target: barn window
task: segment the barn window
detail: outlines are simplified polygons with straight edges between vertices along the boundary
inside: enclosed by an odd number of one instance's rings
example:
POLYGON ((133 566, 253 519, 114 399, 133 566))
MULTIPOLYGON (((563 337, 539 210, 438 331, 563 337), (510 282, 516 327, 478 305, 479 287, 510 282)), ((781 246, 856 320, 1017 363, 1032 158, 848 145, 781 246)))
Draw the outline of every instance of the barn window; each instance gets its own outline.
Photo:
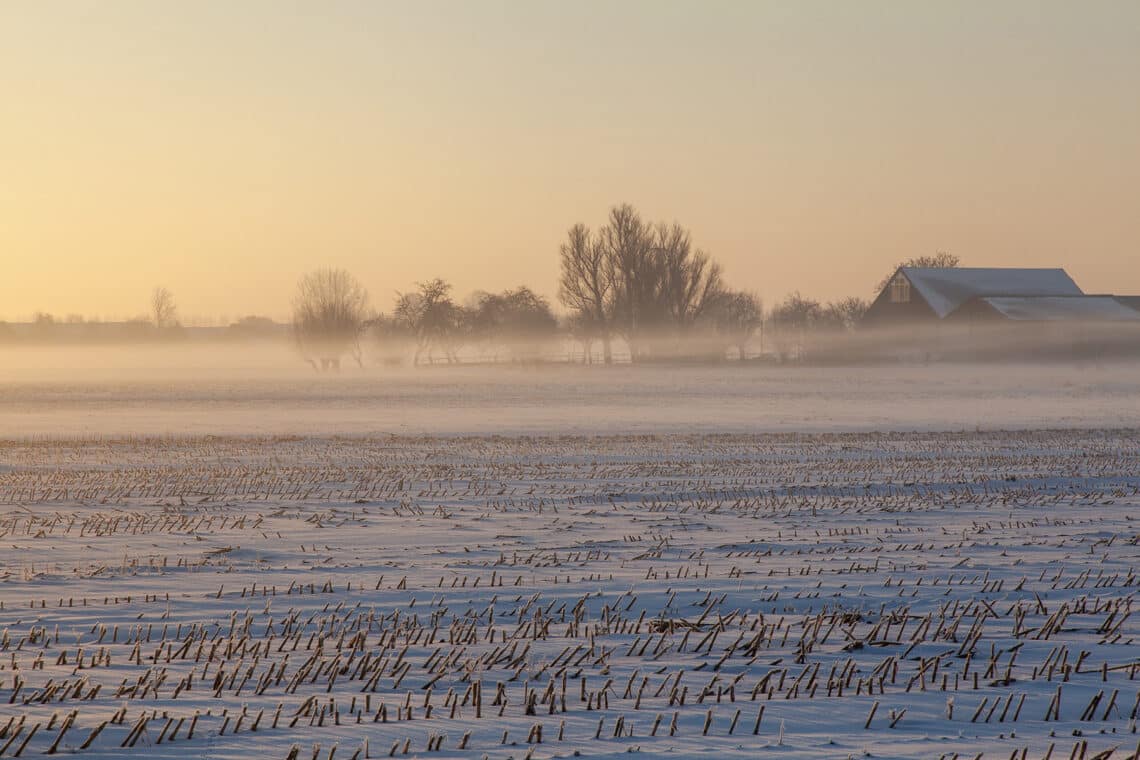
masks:
POLYGON ((890 302, 895 303, 909 303, 911 298, 909 281, 900 273, 896 275, 890 284, 890 302))

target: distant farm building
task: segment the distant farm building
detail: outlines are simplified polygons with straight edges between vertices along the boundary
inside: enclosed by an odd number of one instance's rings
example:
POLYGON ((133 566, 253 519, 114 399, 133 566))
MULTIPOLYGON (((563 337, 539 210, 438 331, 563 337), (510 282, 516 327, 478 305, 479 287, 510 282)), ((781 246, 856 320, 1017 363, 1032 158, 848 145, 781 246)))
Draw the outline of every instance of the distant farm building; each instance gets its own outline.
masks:
POLYGON ((867 327, 911 327, 923 324, 950 323, 997 322, 1140 323, 1140 297, 1085 294, 1063 269, 1009 268, 923 268, 901 267, 894 274, 867 311, 863 323, 867 327))

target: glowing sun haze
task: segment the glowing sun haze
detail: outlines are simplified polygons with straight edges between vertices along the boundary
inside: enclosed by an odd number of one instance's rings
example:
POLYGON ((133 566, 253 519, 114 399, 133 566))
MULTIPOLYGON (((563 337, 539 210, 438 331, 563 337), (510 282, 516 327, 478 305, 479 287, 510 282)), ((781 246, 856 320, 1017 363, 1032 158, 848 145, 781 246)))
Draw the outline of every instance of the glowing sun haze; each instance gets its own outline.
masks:
POLYGON ((725 266, 728 282, 774 301, 795 288, 818 298, 864 295, 896 260, 945 248, 975 266, 1064 266, 1087 291, 1140 292, 1140 2, 633 2, 256 2, 11 1, 0 6, 0 318, 25 319, 35 310, 119 318, 145 312, 150 289, 161 284, 173 290, 184 318, 258 313, 284 318, 298 276, 320 265, 344 266, 359 277, 381 309, 416 281, 444 275, 464 293, 527 284, 552 297, 556 290, 558 244, 575 221, 597 226, 614 203, 631 202, 649 218, 680 221, 725 266))

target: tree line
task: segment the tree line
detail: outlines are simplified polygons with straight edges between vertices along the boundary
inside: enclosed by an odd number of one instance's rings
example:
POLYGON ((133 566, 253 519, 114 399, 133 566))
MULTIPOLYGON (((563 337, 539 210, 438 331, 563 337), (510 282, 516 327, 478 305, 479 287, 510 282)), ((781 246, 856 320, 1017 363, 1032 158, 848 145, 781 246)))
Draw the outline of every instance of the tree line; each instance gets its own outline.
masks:
POLYGON ((544 348, 559 338, 560 324, 548 301, 525 286, 494 293, 478 291, 461 304, 454 299, 451 285, 441 278, 419 283, 414 291, 397 293, 391 313, 371 313, 366 290, 346 270, 321 269, 304 276, 299 284, 293 305, 293 330, 296 343, 305 359, 320 371, 339 369, 342 357, 347 356, 362 367, 366 348, 387 364, 400 363, 409 358, 413 364, 460 361, 459 352, 466 347, 479 348, 484 355, 490 352, 493 359, 538 360, 544 348))
MULTIPOLYGON (((720 264, 693 243, 691 232, 679 224, 648 221, 628 203, 613 207, 604 223, 594 230, 582 223, 571 226, 559 248, 558 302, 566 310, 560 320, 548 300, 524 285, 497 293, 477 292, 461 303, 454 298, 452 286, 442 277, 419 283, 413 291, 397 293, 391 312, 371 313, 366 289, 345 270, 321 269, 301 279, 293 303, 293 333, 302 354, 317 370, 337 369, 345 355, 363 367, 366 348, 387 363, 459 362, 461 350, 470 349, 491 360, 530 361, 542 357, 543 349, 562 339, 578 344, 582 363, 615 361, 615 343, 621 343, 630 362, 660 359, 722 359, 733 353, 739 360, 770 352, 783 360, 803 358, 816 336, 831 337, 856 330, 870 302, 856 295, 824 304, 795 292, 767 312, 757 294, 728 286, 720 264), (749 349, 759 341, 758 352, 749 349)), ((899 265, 956 266, 957 258, 943 252, 934 257, 919 257, 899 265)))
MULTIPOLYGON (((694 243, 691 232, 680 224, 649 221, 628 203, 613 207, 602 224, 594 229, 581 222, 570 227, 557 249, 559 316, 548 300, 525 285, 495 293, 477 291, 458 301, 449 282, 437 277, 396 295, 390 312, 374 311, 364 285, 343 269, 318 269, 301 278, 294 293, 288 330, 302 357, 320 372, 339 369, 345 356, 363 368, 367 355, 388 364, 459 363, 463 352, 485 361, 538 361, 560 347, 559 359, 571 358, 566 346, 574 346, 573 358, 584 363, 614 363, 616 354, 629 361, 774 357, 782 361, 804 359, 821 345, 856 330, 870 302, 856 295, 824 303, 795 291, 767 311, 756 293, 730 286, 718 261, 694 243)), ((185 337, 172 292, 159 286, 150 295, 148 314, 120 323, 85 322, 79 316, 60 321, 48 314, 38 314, 23 334, 31 340, 176 340, 185 337)), ((222 331, 231 339, 256 339, 282 336, 282 327, 266 317, 247 316, 222 331)), ((941 252, 900 262, 899 266, 951 267, 959 264, 956 256, 941 252)), ((0 322, 0 339, 12 339, 12 327, 0 322)), ((894 272, 893 268, 875 290, 881 290, 894 272)))
MULTIPOLYGON (((181 322, 173 293, 169 289, 159 286, 151 291, 146 311, 126 319, 108 320, 87 317, 74 313, 61 317, 42 311, 36 312, 28 322, 13 323, 0 321, 0 343, 10 343, 81 345, 176 343, 190 339, 190 332, 181 322)), ((206 333, 210 339, 225 341, 242 341, 276 339, 284 337, 290 332, 290 326, 281 324, 266 316, 248 315, 222 326, 198 329, 197 339, 202 339, 202 333, 206 333)))

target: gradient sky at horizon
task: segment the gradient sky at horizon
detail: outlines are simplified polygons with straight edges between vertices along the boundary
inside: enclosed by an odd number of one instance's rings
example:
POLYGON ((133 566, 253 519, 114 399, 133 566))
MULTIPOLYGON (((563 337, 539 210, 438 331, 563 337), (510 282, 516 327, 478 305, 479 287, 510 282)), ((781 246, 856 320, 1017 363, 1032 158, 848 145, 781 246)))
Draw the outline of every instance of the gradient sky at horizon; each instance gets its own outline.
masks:
POLYGON ((437 275, 450 278, 459 294, 526 284, 551 297, 556 291, 558 245, 574 222, 600 225, 611 205, 629 201, 650 218, 681 222, 724 267, 730 283, 775 302, 793 289, 825 300, 851 294, 869 297, 874 283, 899 259, 944 249, 975 266, 1064 266, 1087 292, 1140 293, 1140 7, 1135 1, 865 2, 473 1, 372 2, 12 0, 0 11, 0 319, 25 319, 36 310, 116 319, 144 313, 154 285, 171 289, 187 322, 257 313, 284 319, 297 277, 317 266, 343 266, 358 276, 384 310, 395 292, 437 275))

